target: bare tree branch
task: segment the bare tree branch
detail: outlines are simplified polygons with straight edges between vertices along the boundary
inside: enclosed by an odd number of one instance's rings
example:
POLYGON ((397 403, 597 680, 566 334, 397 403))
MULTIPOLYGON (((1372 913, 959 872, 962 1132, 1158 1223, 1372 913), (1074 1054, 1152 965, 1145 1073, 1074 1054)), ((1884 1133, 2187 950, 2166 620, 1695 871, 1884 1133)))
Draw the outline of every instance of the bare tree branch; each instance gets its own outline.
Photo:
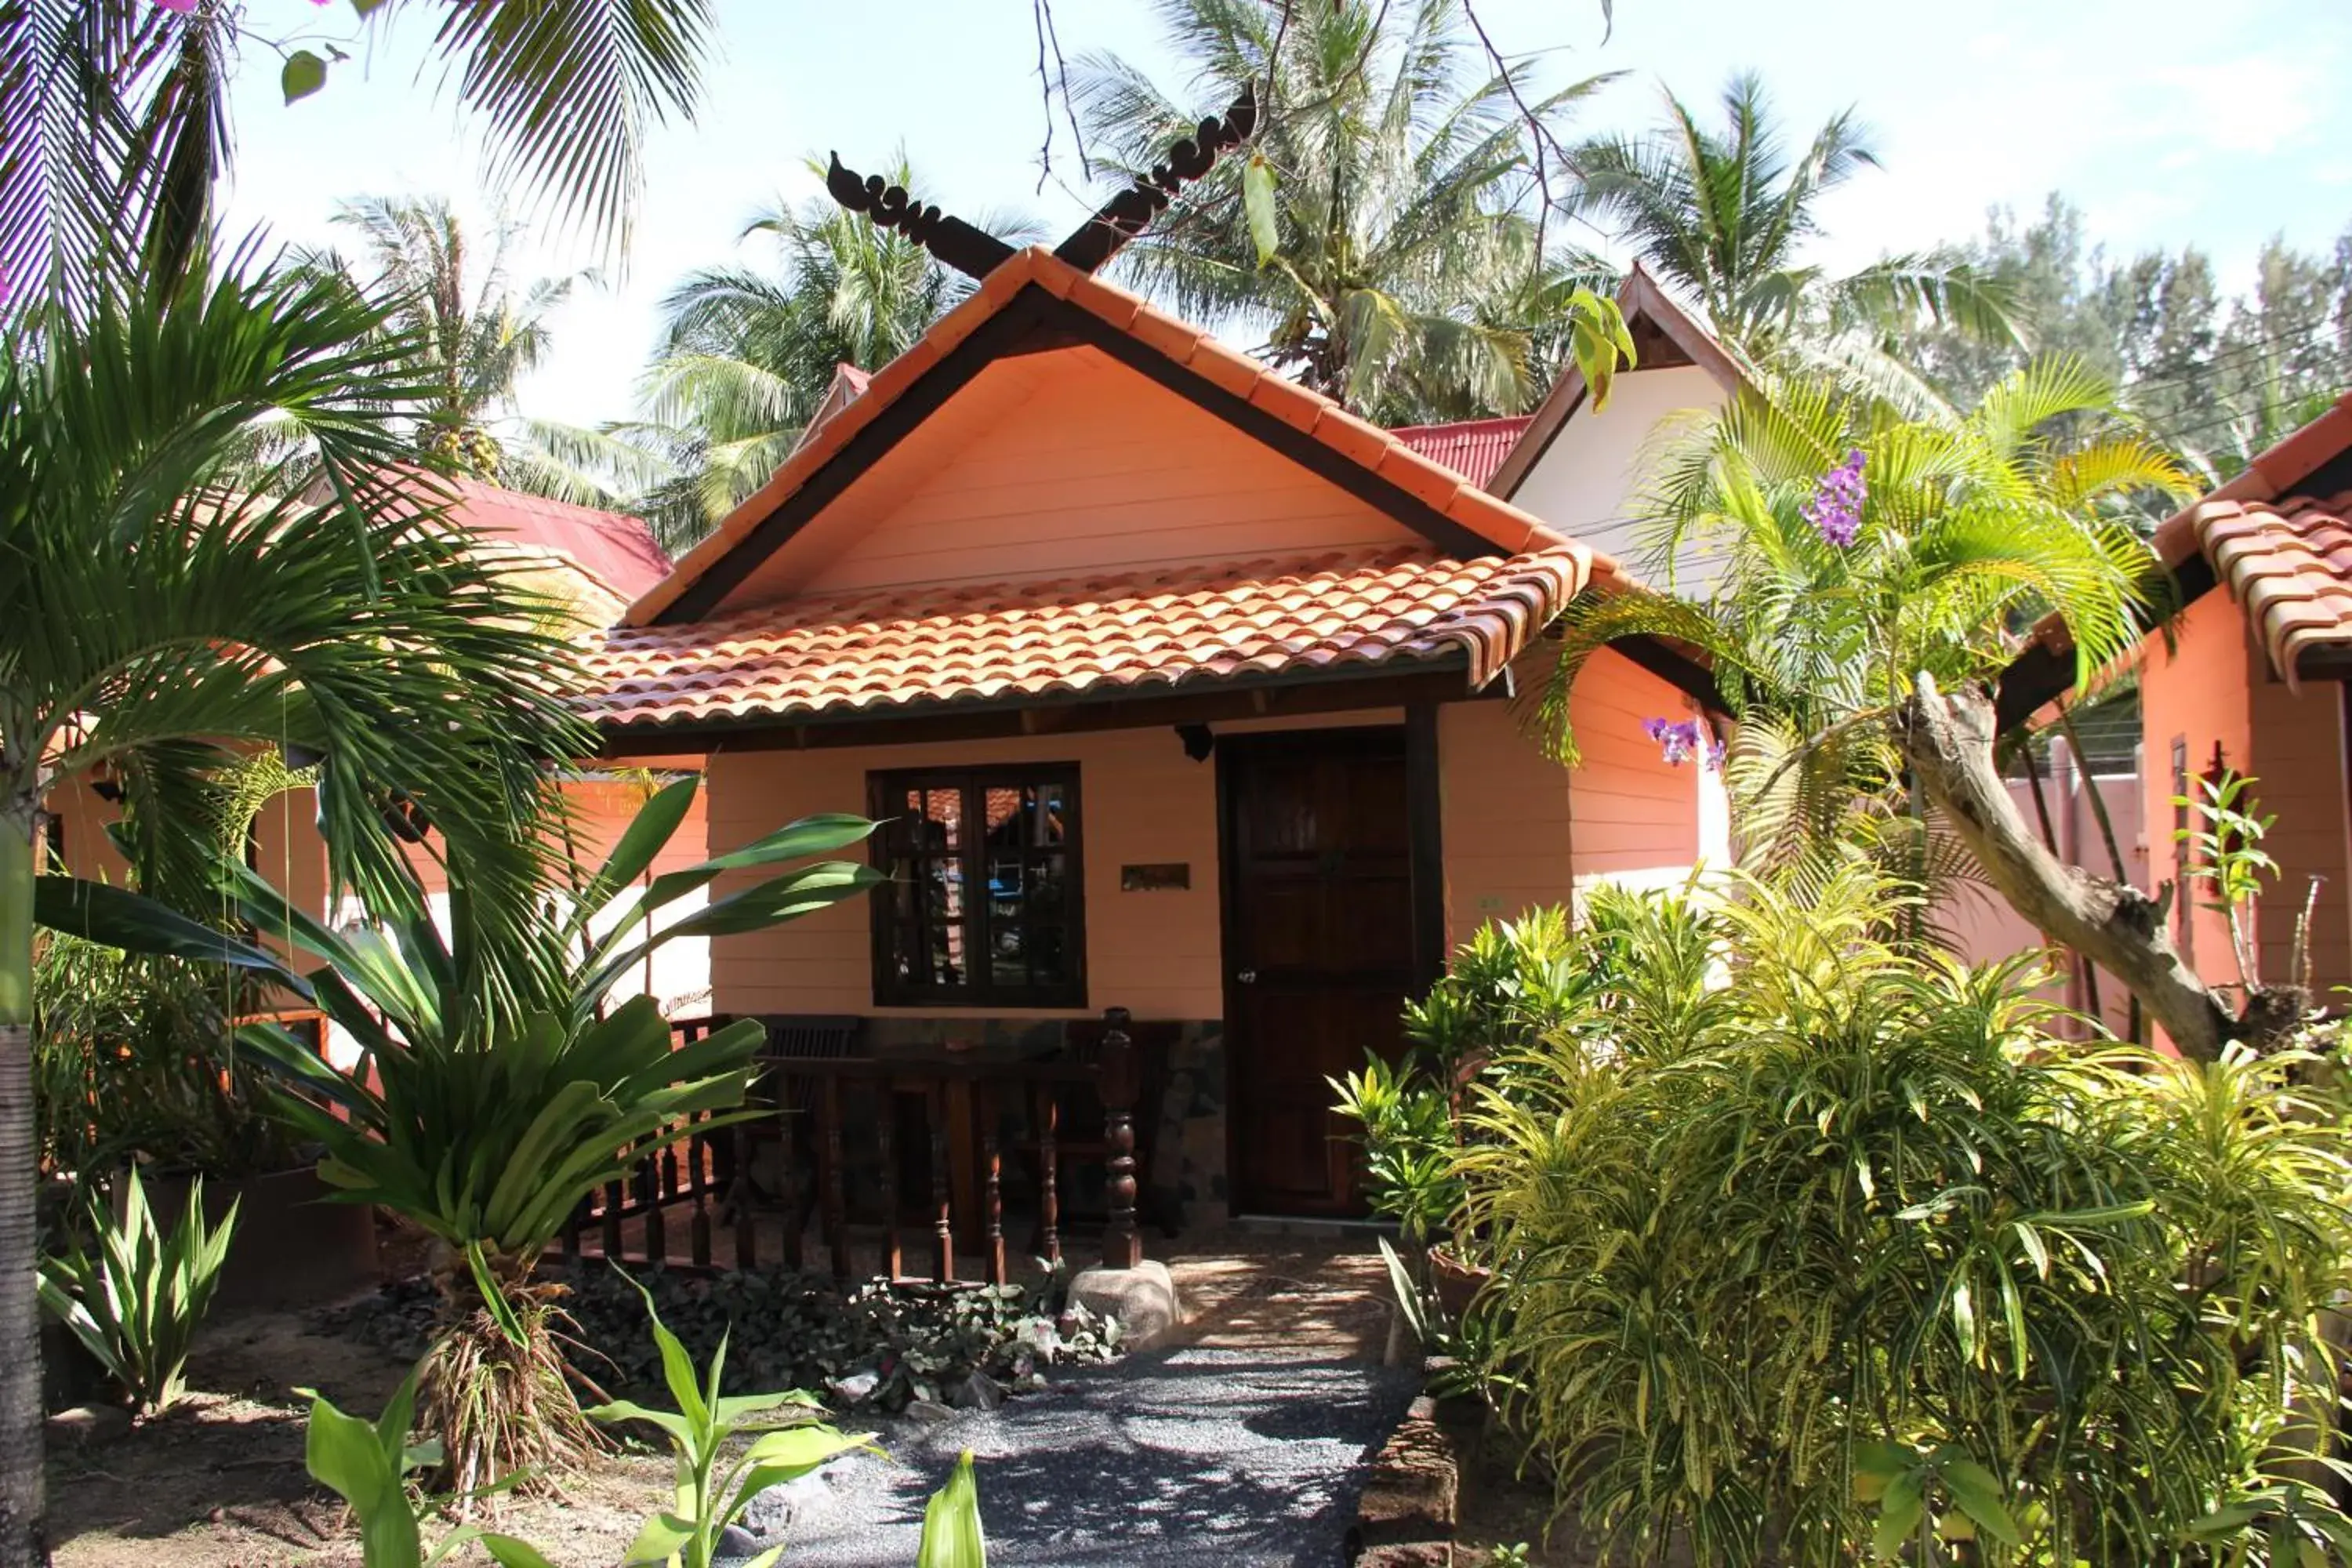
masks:
POLYGON ((2185 1058, 2211 1061, 2232 1038, 2265 1049, 2297 1025, 2307 1001, 2299 988, 2250 986, 2243 1008, 2234 1010, 2182 960, 2164 930, 2168 904, 2117 879, 2102 878, 2058 860, 2032 831, 1993 763, 1995 710, 1989 693, 1974 686, 1946 693, 1923 674, 1895 730, 1914 777, 2005 900, 2047 937, 2104 968, 2132 991, 2185 1058))

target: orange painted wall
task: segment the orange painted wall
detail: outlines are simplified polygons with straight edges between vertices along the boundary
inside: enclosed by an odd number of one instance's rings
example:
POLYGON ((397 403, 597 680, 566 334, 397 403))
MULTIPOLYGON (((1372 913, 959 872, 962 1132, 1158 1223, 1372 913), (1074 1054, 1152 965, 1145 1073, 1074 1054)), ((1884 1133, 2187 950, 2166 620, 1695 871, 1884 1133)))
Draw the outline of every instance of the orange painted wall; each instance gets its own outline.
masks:
POLYGON ((1441 828, 1447 892, 1447 943, 1449 950, 1467 940, 1481 923, 1515 918, 1528 909, 1571 900, 1580 781, 1521 734, 1513 707, 1497 700, 1444 706, 1440 710, 1441 828))
MULTIPOLYGON (((2216 591, 2200 597, 2177 620, 2168 649, 2161 638, 2152 639, 2141 673, 2143 825, 2148 848, 2148 874, 2154 885, 2178 878, 2179 863, 2172 836, 2176 824, 2175 742, 2184 747, 2187 771, 2192 776, 2207 769, 2218 742, 2226 763, 2244 769, 2251 752, 2250 686, 2255 666, 2242 616, 2225 593, 2216 591)), ((2219 916, 2198 907, 2188 912, 2189 956, 2200 974, 2211 983, 2235 983, 2226 929, 2219 916)), ((2194 899, 2177 892, 2176 900, 2193 904, 2194 899)))
POLYGON ((1570 718, 1582 763, 1573 774, 1576 829, 1573 870, 1578 882, 1604 879, 1640 888, 1678 885, 1703 857, 1699 797, 1703 780, 1697 761, 1670 765, 1642 726, 1654 716, 1679 721, 1691 716, 1691 701, 1677 689, 1619 656, 1603 652, 1579 680, 1570 698, 1570 718))
MULTIPOLYGON (((2293 692, 2272 673, 2238 606, 2218 589, 2200 597, 2177 622, 2171 649, 2152 639, 2142 674, 2144 806, 2150 876, 2158 881, 2176 877, 2173 758, 2175 740, 2183 741, 2191 774, 2209 769, 2218 742, 2224 763, 2253 776, 2260 809, 2279 818, 2264 842, 2282 872, 2255 924, 2265 978, 2285 980, 2296 910, 2311 877, 2322 879, 2313 927, 2314 979, 2322 994, 2352 982, 2352 823, 2347 824, 2342 692, 2334 682, 2311 682, 2293 692)), ((2193 965, 2209 983, 2234 986, 2239 978, 2222 918, 2197 908, 2191 937, 2193 965)))
POLYGON ((2352 820, 2347 817, 2342 687, 2334 681, 2306 681, 2294 692, 2259 665, 2249 695, 2252 752, 2242 766, 2258 780, 2253 786, 2262 812, 2277 816, 2263 844, 2281 868, 2275 890, 2265 896, 2256 931, 2263 973, 2266 980, 2290 981, 2295 916, 2315 877, 2319 882, 2310 933, 2312 971, 2318 1002, 2340 1007, 2347 999, 2331 993, 2352 983, 2352 820))
MULTIPOLYGON (((1210 1019, 1223 1016, 1215 764, 1187 760, 1171 730, 1154 728, 980 742, 718 754, 708 760, 711 849, 719 853, 811 812, 866 810, 868 771, 1030 761, 1077 763, 1081 780, 1090 1008, 1122 1005, 1145 1018, 1210 1019), (1191 866, 1191 889, 1129 894, 1118 887, 1122 864, 1178 862, 1191 866)), ((1697 857, 1696 769, 1667 767, 1639 728, 1642 716, 1680 712, 1680 695, 1625 661, 1605 655, 1584 683, 1594 726, 1586 769, 1573 773, 1549 762, 1517 731, 1512 710, 1500 700, 1450 704, 1440 709, 1441 816, 1449 942, 1460 942, 1481 922, 1571 900, 1580 877, 1619 876, 1679 882, 1697 857), (1600 732, 1630 713, 1631 743, 1600 732)), ((711 975, 717 1010, 743 1013, 906 1013, 872 1005, 868 913, 863 906, 837 908, 774 931, 715 941, 711 975)), ((1218 733, 1402 722, 1394 710, 1215 725, 1218 733)))
MULTIPOLYGON (((1076 763, 1079 766, 1089 1002, 1096 1007, 1122 1005, 1144 1018, 1216 1018, 1223 1015, 1213 763, 1189 761, 1171 729, 1157 728, 986 742, 717 754, 709 759, 711 847, 717 853, 740 846, 794 818, 818 812, 866 812, 868 770, 1026 762, 1076 763), (1189 862, 1190 890, 1123 893, 1118 889, 1121 864, 1189 862)), ((714 940, 710 963, 716 1010, 733 1013, 876 1014, 872 1000, 868 910, 861 900, 773 930, 714 940)))
POLYGON ((1053 579, 1115 564, 1126 568, 1204 560, 1241 562, 1381 544, 1426 544, 1394 521, 1097 350, 1079 347, 993 366, 953 398, 934 422, 880 463, 726 601, 730 607, 770 602, 786 593, 852 591, 883 585, 1053 579), (902 471, 924 464, 919 479, 902 471))

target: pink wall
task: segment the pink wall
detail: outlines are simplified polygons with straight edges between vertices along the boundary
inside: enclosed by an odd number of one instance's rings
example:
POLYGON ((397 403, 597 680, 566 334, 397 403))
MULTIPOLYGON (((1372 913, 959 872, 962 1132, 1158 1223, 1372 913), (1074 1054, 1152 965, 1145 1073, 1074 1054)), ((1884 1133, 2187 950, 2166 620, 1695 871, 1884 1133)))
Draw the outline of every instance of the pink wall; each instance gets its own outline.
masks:
MULTIPOLYGON (((1974 887, 1961 889, 1937 915, 1962 956, 1974 963, 1995 962, 2048 948, 2048 940, 1990 889, 1974 887)), ((2112 865, 2090 805, 2087 785, 2062 763, 2043 784, 2062 859, 2105 875, 2112 865)), ((2107 809, 2130 881, 2147 888, 2150 853, 2141 822, 2143 794, 2139 773, 2106 775, 2095 781, 2107 809)), ((2129 1023, 2128 994, 2117 981, 2103 974, 2099 982, 2100 1015, 2111 1033, 2125 1037, 2129 1023)), ((2053 1002, 2087 1013, 2089 997, 2079 975, 2071 969, 2053 979, 2039 994, 2053 1002)), ((2011 793, 2029 823, 2037 822, 2028 784, 2016 780, 2011 793)))

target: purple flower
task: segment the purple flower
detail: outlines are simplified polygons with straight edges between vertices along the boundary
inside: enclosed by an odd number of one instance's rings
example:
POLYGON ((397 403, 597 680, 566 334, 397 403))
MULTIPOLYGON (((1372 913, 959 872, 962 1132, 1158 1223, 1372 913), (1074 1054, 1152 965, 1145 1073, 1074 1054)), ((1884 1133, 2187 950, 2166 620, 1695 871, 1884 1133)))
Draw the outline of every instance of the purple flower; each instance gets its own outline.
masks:
POLYGON ((1677 766, 1696 756, 1704 767, 1719 769, 1724 752, 1723 745, 1712 738, 1696 719, 1676 721, 1662 718, 1651 718, 1643 724, 1645 734, 1661 747, 1663 759, 1671 765, 1677 766))
POLYGON ((1826 542, 1841 550, 1853 544, 1861 526, 1861 510, 1867 493, 1863 473, 1866 455, 1858 448, 1851 450, 1845 461, 1823 476, 1811 500, 1802 508, 1802 514, 1826 542))

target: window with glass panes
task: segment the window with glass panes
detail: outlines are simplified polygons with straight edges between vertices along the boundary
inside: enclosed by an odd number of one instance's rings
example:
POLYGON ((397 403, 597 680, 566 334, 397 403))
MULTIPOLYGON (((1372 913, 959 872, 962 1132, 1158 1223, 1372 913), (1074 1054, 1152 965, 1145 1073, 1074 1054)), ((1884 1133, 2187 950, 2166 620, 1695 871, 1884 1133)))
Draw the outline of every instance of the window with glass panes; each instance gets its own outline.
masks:
POLYGON ((999 1006, 1082 1006, 1086 1005, 1077 770, 1070 764, 869 774, 872 815, 884 823, 874 839, 876 861, 891 880, 872 893, 876 1001, 885 1005, 956 1004, 999 1006))

